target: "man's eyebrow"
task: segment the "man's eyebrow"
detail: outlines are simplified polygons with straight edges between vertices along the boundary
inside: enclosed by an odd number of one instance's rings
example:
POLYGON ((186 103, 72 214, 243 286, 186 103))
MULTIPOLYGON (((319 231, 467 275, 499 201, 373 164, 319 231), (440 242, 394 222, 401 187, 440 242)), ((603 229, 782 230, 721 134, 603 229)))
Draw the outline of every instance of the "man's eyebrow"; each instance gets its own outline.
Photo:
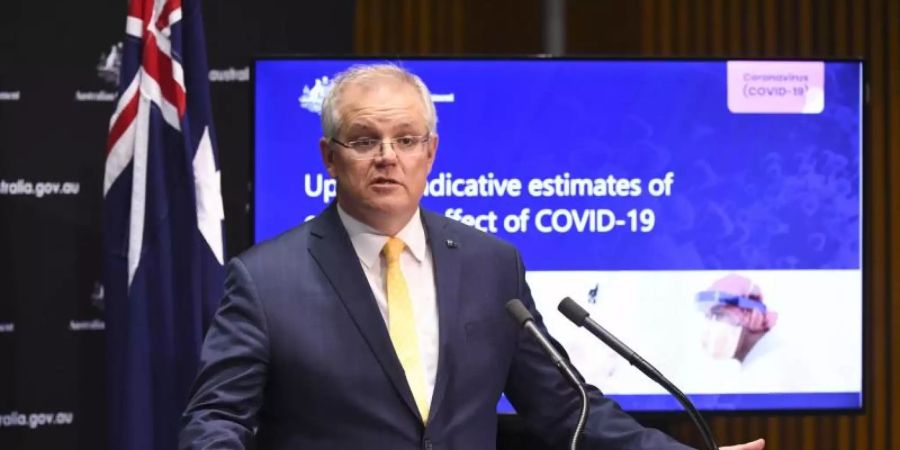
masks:
POLYGON ((396 125, 392 127, 392 131, 399 132, 418 133, 419 125, 413 122, 404 122, 396 125))
POLYGON ((347 128, 347 133, 362 132, 373 132, 374 128, 366 124, 360 123, 351 123, 347 128))

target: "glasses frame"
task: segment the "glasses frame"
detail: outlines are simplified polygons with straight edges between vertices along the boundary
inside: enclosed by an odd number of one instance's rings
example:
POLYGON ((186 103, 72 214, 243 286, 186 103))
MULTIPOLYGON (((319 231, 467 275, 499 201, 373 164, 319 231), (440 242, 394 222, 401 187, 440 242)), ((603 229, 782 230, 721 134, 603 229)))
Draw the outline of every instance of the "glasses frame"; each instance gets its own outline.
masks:
POLYGON ((391 139, 363 139, 345 142, 339 140, 334 138, 329 138, 329 142, 337 144, 346 149, 350 150, 349 154, 353 159, 362 160, 370 160, 384 154, 385 145, 390 145, 391 149, 398 155, 409 155, 417 153, 424 145, 430 141, 433 135, 430 131, 422 135, 404 136, 391 139), (377 141, 377 145, 370 150, 361 150, 355 147, 354 144, 366 140, 377 141), (417 141, 413 145, 407 149, 402 149, 396 145, 399 139, 413 138, 417 141))

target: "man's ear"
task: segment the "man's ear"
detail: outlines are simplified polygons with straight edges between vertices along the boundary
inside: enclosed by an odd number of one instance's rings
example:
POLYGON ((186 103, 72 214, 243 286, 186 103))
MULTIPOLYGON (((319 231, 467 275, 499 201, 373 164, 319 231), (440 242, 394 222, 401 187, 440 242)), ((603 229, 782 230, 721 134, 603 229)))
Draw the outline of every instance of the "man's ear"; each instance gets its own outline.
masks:
POLYGON ((439 138, 437 134, 434 134, 427 144, 428 146, 427 152, 428 164, 428 174, 430 174, 435 159, 439 141, 439 138))
POLYGON ((329 144, 329 140, 323 136, 319 141, 320 151, 321 157, 324 165, 327 171, 332 178, 335 178, 334 159, 335 156, 333 151, 329 144))

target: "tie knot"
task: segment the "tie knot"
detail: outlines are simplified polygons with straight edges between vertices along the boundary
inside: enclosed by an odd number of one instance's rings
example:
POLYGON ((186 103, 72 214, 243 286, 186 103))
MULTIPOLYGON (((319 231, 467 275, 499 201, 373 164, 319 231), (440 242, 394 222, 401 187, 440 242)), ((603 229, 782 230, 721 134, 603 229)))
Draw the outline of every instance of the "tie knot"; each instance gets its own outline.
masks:
POLYGON ((395 262, 399 261, 400 255, 406 246, 406 244, 400 239, 395 237, 391 237, 385 244, 382 250, 382 253, 388 262, 395 262))

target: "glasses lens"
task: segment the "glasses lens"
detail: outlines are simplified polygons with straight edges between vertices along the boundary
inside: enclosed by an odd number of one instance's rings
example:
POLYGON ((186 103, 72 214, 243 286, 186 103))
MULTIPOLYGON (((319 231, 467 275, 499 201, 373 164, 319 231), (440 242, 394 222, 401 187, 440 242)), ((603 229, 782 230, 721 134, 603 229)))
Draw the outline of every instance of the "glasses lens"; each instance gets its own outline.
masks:
POLYGON ((402 137, 395 140, 394 143, 395 148, 404 151, 408 151, 414 149, 417 145, 419 141, 414 137, 408 136, 406 137, 402 137))
POLYGON ((370 152, 376 149, 380 145, 380 141, 372 139, 364 139, 350 142, 349 145, 352 149, 358 152, 363 153, 370 152))
POLYGON ((396 153, 411 153, 419 149, 422 144, 428 141, 429 135, 421 136, 405 136, 386 141, 374 139, 360 139, 351 141, 344 144, 339 141, 335 140, 339 145, 349 151, 347 152, 353 159, 370 159, 374 158, 379 154, 382 147, 390 145, 396 153))

